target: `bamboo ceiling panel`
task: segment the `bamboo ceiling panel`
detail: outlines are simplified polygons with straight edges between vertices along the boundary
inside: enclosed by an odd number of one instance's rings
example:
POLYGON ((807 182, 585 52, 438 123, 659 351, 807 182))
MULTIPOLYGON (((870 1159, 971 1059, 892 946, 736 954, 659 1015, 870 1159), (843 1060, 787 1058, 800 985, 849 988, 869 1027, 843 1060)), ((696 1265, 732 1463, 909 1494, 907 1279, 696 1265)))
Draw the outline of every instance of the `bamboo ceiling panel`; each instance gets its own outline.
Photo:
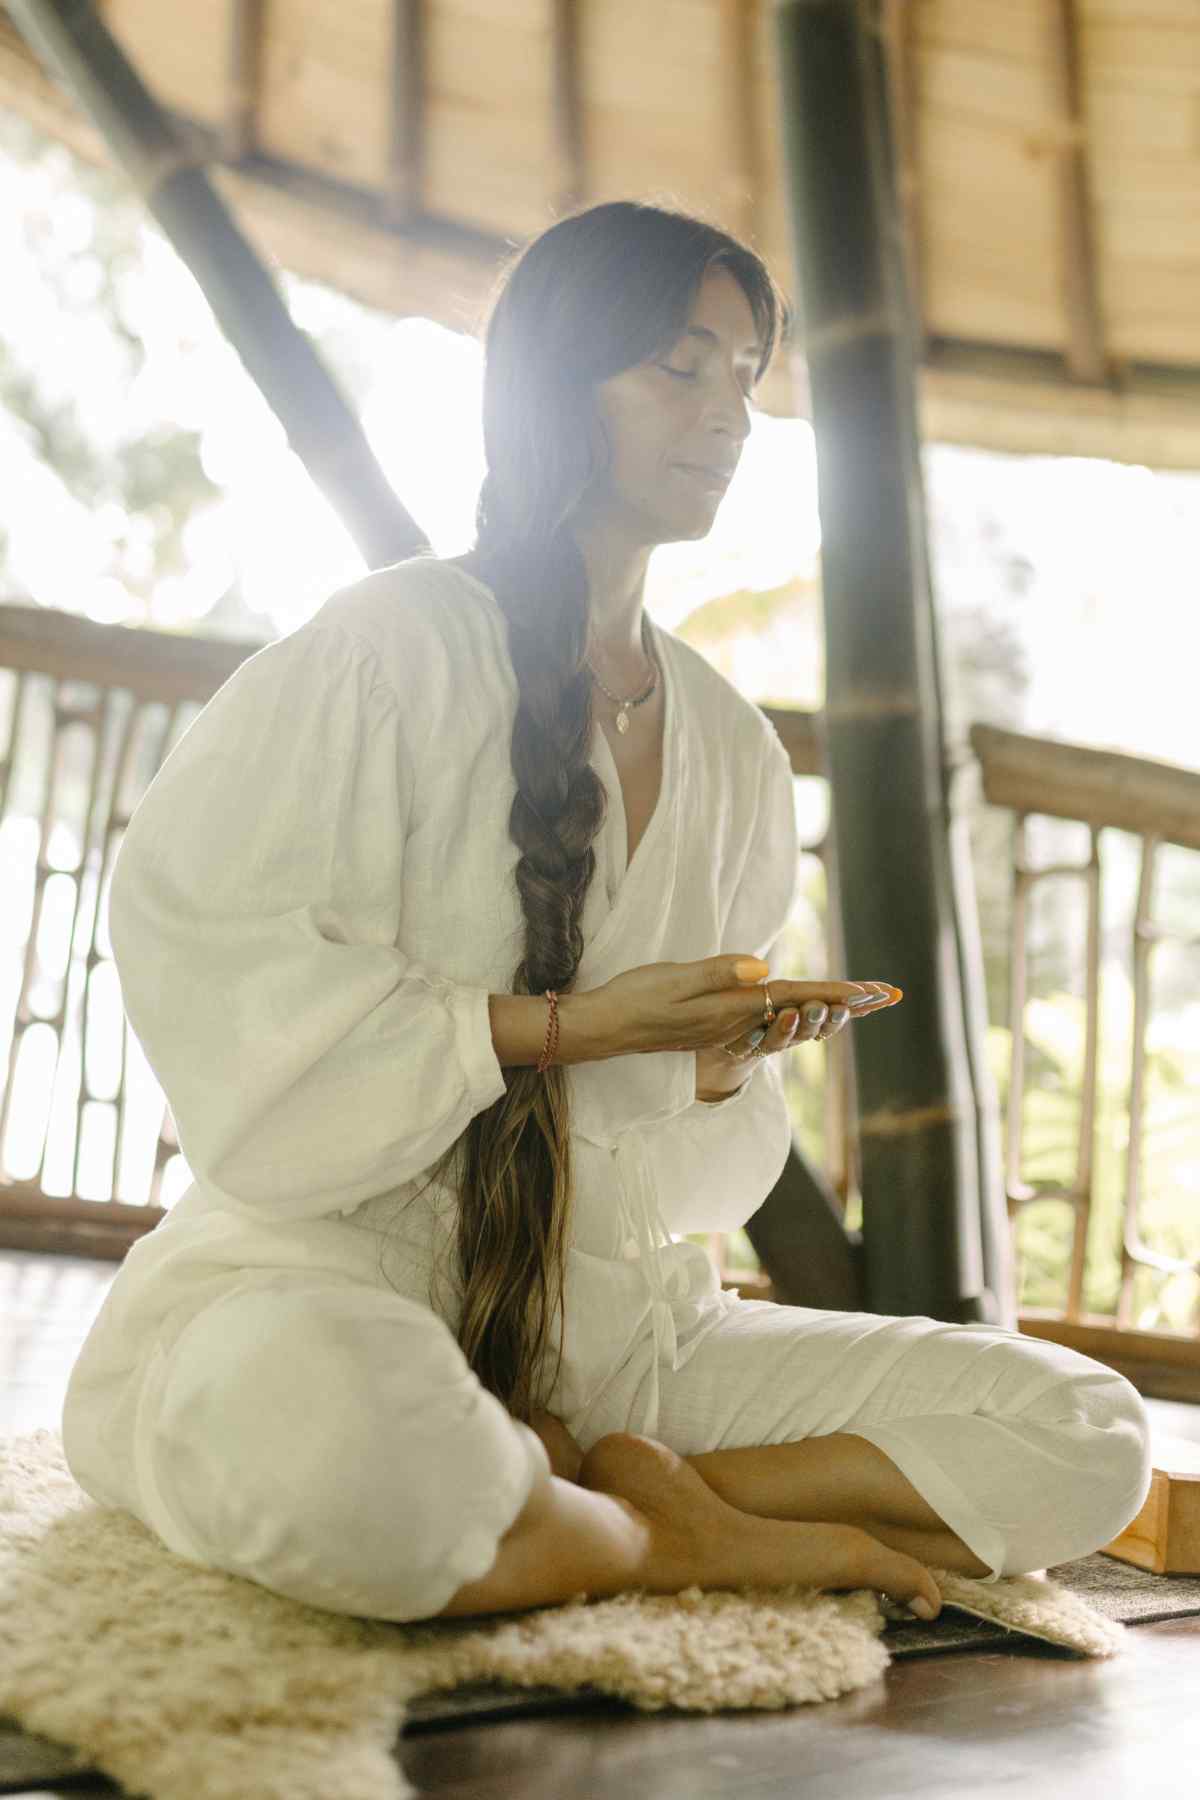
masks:
MULTIPOLYGON (((963 341, 1062 349, 1069 326, 1062 300, 1062 229, 1054 174, 1073 129, 1062 113, 1049 27, 1055 0, 924 0, 915 10, 921 238, 926 251, 923 319, 926 332, 963 341)), ((1077 0, 1078 46, 1082 75, 1082 131, 1097 252, 1096 271, 1107 352, 1122 359, 1200 367, 1200 0, 1077 0)))
POLYGON ((724 173, 728 116, 721 75, 720 9, 708 0, 663 0, 651 7, 642 0, 611 0, 581 10, 581 87, 585 100, 586 157, 590 177, 606 198, 637 192, 646 185, 687 192, 695 203, 718 187, 724 173))
POLYGON ((931 113, 922 121, 921 216, 923 243, 954 242, 955 256, 927 255, 924 265, 924 326, 927 333, 968 341, 1060 350, 1066 345, 1067 323, 1062 305, 1057 200, 1013 136, 975 118, 956 119, 931 113))
MULTIPOLYGON (((390 123, 390 83, 393 7, 385 0, 355 0, 350 4, 330 4, 328 0, 266 0, 260 44, 255 123, 261 150, 286 161, 307 164, 341 181, 377 187, 387 179, 390 123)), ((115 30, 123 0, 116 0, 110 11, 115 30)), ((216 15, 228 14, 228 4, 213 5, 216 15)))
MULTIPOLYGON (((1051 352, 1064 350, 1070 325, 1063 299, 1061 198, 1057 174, 1074 129, 1064 111, 1051 25, 1058 0, 915 0, 903 10, 912 36, 914 151, 924 331, 930 337, 1051 352)), ((790 286, 791 268, 774 63, 774 7, 765 0, 583 0, 577 13, 581 126, 588 199, 657 194, 703 209, 748 233, 790 286), (742 103, 755 117, 739 121, 730 54, 731 20, 745 20, 751 72, 742 103)), ((1106 349, 1125 359, 1200 365, 1200 6, 1197 0, 1077 0, 1082 115, 1106 349)), ((555 147, 553 5, 547 0, 428 0, 425 10, 421 200, 426 211, 503 239, 523 240, 550 222, 568 178, 555 147)), ((255 123, 260 149, 281 162, 383 195, 390 184, 393 39, 398 11, 392 0, 263 0, 255 123)), ((155 93, 174 110, 215 127, 229 108, 230 0, 105 0, 104 17, 155 93)))
POLYGON ((468 226, 518 240, 534 236, 549 223, 549 208, 558 180, 553 124, 553 67, 549 9, 543 0, 455 0, 427 8, 425 141, 420 186, 424 208, 468 226))
MULTIPOLYGON (((797 298, 776 64, 774 0, 453 0, 100 0, 100 14, 149 89, 183 126, 199 127, 214 181, 263 255, 397 314, 420 312, 470 330, 490 288, 498 258, 574 206, 632 196, 695 209, 748 239, 797 298), (251 157, 225 161, 240 103, 249 110, 251 157), (235 21, 254 54, 237 72, 235 21), (573 17, 573 58, 555 34, 573 17)), ((877 0, 888 56, 906 268, 916 310, 924 432, 956 441, 1200 465, 1200 0, 877 0)), ((12 24, 0 28, 0 104, 14 105, 91 156, 106 154, 95 128, 43 69, 12 24)), ((764 382, 762 404, 772 413, 808 412, 802 336, 764 382)))
POLYGON ((220 124, 228 105, 230 11, 224 0, 204 5, 203 0, 129 0, 95 0, 95 10, 100 14, 160 104, 177 113, 215 127, 220 124))

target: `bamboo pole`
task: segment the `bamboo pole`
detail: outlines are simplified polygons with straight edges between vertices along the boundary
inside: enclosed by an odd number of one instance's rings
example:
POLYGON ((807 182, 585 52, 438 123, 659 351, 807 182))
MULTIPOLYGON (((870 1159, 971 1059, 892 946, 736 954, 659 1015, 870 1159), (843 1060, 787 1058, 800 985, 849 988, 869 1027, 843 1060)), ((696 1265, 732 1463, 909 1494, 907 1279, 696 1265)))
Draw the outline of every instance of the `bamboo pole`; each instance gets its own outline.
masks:
POLYGON ((778 0, 775 22, 788 199, 818 458, 827 682, 825 721, 831 784, 831 820, 848 978, 885 978, 904 988, 904 1003, 854 1037, 863 1195, 863 1277, 868 1310, 1017 1326, 995 1090, 985 1055, 986 1000, 966 820, 953 818, 934 608, 929 576, 915 391, 915 333, 905 284, 903 218, 888 109, 883 0, 778 0))
POLYGON ((140 196, 200 285, 220 325, 285 429, 290 444, 340 517, 371 568, 401 560, 427 547, 427 541, 384 476, 355 414, 308 338, 296 327, 269 271, 238 227, 195 158, 87 0, 10 0, 8 11, 33 50, 88 115, 140 196))

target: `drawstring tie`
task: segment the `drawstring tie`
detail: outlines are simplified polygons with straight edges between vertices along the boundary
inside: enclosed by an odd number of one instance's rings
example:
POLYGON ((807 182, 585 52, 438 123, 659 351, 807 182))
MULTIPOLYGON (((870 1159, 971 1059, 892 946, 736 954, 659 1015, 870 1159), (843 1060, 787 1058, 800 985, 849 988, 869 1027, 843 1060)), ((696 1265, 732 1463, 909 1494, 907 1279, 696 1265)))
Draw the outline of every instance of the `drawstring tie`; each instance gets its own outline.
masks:
POLYGON ((630 1428, 651 1438, 657 1434, 660 1393, 659 1358, 668 1358, 673 1371, 681 1366, 675 1314, 670 1300, 681 1297, 688 1285, 685 1271, 680 1267, 664 1277, 658 1249, 673 1242, 659 1211, 653 1179, 640 1135, 633 1130, 616 1137, 614 1147, 619 1175, 618 1204, 622 1230, 621 1255, 629 1260, 639 1256, 649 1295, 654 1345, 650 1390, 641 1420, 630 1428))

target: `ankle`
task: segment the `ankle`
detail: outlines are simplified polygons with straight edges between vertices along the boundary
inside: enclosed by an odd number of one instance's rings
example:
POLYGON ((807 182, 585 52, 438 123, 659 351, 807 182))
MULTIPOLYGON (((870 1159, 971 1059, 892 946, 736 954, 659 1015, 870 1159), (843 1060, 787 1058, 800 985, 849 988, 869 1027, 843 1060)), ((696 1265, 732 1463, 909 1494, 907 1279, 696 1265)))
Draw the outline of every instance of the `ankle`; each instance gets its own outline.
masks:
POLYGON ((991 1575, 991 1567, 980 1559, 959 1536, 944 1525, 937 1529, 898 1526, 890 1523, 864 1520, 861 1528, 889 1548, 913 1557, 929 1568, 938 1568, 977 1578, 991 1575))

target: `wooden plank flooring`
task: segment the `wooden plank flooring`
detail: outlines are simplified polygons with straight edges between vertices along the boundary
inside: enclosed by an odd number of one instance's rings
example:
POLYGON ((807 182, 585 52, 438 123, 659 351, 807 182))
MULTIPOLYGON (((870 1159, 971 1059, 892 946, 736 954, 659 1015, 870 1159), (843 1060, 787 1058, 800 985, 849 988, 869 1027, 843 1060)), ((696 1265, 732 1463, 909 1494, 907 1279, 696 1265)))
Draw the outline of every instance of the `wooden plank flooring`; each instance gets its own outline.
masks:
MULTIPOLYGON (((1184 1800, 1196 1793, 1200 1747, 1200 1617, 1128 1628, 1125 1654, 1110 1662, 1080 1661, 1051 1646, 1035 1645, 900 1658, 870 1687, 840 1699, 778 1713, 644 1716, 616 1703, 581 1707, 578 1713, 405 1734, 397 1758, 415 1794, 458 1800, 781 1800, 802 1794, 805 1800, 962 1800, 1097 1800, 1184 1800)), ((115 1264, 0 1250, 0 1431, 9 1435, 57 1425, 68 1372, 116 1271, 115 1264)), ((1148 1399, 1155 1430, 1200 1441, 1200 1407, 1148 1399)), ((119 1794, 103 1779, 77 1777, 69 1782, 0 1791, 26 1800, 119 1794)))

